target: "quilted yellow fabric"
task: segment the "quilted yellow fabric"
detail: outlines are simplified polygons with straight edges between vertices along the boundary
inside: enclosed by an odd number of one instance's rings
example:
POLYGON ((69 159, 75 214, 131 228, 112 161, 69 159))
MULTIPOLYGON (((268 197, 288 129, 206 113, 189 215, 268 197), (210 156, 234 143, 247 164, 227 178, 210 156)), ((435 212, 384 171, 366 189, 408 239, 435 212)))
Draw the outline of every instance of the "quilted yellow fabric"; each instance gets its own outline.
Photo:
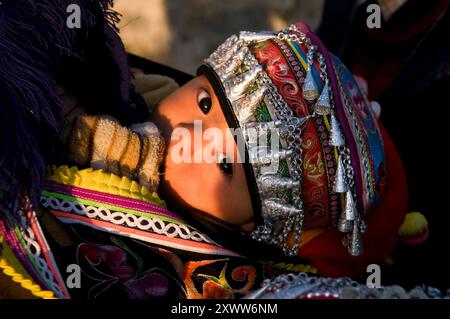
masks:
POLYGON ((113 195, 118 195, 126 197, 145 201, 162 207, 166 207, 165 202, 159 198, 158 194, 149 190, 149 189, 126 177, 121 177, 111 173, 107 173, 100 169, 98 171, 91 168, 79 170, 76 166, 71 167, 65 166, 60 166, 58 167, 54 167, 48 177, 48 180, 53 181, 60 184, 74 186, 98 191, 113 195))

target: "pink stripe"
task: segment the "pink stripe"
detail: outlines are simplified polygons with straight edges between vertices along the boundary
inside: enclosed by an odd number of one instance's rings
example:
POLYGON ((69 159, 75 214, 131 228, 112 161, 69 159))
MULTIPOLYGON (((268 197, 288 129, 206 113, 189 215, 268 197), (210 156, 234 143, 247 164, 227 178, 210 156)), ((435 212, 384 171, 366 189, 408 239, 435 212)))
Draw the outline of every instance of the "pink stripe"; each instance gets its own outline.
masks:
MULTIPOLYGON (((37 221, 33 216, 33 212, 27 212, 27 217, 31 225, 33 231, 40 247, 41 247, 41 252, 44 257, 48 267, 52 273, 52 274, 65 298, 70 298, 70 297, 60 276, 58 270, 54 267, 56 266, 52 261, 52 253, 47 245, 42 233, 39 225, 37 221)), ((49 287, 52 292, 54 292, 53 287, 49 287)))
POLYGON ((25 268, 26 272, 30 275, 37 285, 38 284, 43 290, 48 289, 46 282, 42 280, 42 279, 32 265, 26 254, 23 250, 23 248, 17 238, 13 234, 14 230, 8 226, 9 230, 8 231, 0 219, 0 230, 4 235, 7 243, 9 247, 13 252, 15 256, 19 261, 21 266, 25 268))
POLYGON ((185 222, 180 217, 170 212, 166 209, 156 205, 139 200, 127 198, 119 195, 113 195, 78 187, 58 184, 53 182, 46 182, 45 187, 47 191, 60 193, 83 199, 91 200, 120 207, 139 211, 145 213, 153 213, 180 221, 181 222, 185 222))
POLYGON ((99 227, 106 231, 113 231, 117 234, 123 236, 129 236, 133 234, 148 238, 153 238, 174 243, 188 247, 193 247, 226 253, 230 255, 239 256, 239 255, 227 249, 212 243, 194 241, 181 238, 171 238, 165 235, 128 227, 114 224, 112 223, 74 214, 75 213, 68 213, 55 210, 50 210, 51 213, 58 218, 63 218, 67 220, 77 221, 99 227))

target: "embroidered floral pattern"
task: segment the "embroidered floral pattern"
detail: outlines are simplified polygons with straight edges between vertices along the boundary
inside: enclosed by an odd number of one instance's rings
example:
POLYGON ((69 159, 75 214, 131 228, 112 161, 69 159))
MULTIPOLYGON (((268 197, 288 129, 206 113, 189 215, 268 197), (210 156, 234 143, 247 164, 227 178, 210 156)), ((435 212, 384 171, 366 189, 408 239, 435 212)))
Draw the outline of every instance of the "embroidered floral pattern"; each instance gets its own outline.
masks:
POLYGON ((95 298, 100 295, 114 285, 120 285, 126 289, 131 299, 148 299, 162 297, 167 294, 169 287, 169 282, 163 270, 156 268, 152 268, 145 271, 142 268, 143 264, 139 257, 122 244, 126 250, 117 246, 82 243, 78 246, 77 257, 81 264, 86 264, 82 261, 87 261, 88 267, 83 267, 83 271, 92 279, 99 282, 89 290, 89 297, 95 298), (128 255, 132 255, 135 259, 137 266, 137 270, 129 265, 128 255))

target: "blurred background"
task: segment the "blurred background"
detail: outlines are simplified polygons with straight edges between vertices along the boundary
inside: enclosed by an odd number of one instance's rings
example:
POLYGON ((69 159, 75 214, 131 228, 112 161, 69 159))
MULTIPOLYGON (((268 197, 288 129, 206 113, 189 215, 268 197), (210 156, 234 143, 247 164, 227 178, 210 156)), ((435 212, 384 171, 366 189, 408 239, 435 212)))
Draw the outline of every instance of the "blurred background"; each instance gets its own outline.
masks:
POLYGON ((252 31, 263 30, 279 30, 296 21, 307 22, 315 31, 320 24, 324 0, 230 0, 224 1, 210 0, 115 0, 115 10, 122 14, 122 19, 119 25, 121 37, 125 44, 128 52, 165 64, 194 75, 197 66, 222 42, 231 34, 244 30, 252 31))

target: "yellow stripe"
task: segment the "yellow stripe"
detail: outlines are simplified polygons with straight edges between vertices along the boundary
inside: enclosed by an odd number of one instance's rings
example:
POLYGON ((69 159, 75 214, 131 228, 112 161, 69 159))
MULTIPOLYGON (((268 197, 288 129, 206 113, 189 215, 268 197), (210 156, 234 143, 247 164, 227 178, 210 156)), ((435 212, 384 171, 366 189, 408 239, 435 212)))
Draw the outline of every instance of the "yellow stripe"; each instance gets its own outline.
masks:
POLYGON ((91 168, 79 170, 76 166, 71 167, 65 166, 53 167, 53 169, 48 176, 48 180, 61 184, 79 187, 101 192, 113 195, 117 195, 129 198, 141 200, 148 202, 161 207, 166 207, 165 202, 161 200, 156 192, 151 192, 147 187, 139 185, 136 181, 131 180, 125 176, 123 177, 110 173, 105 172, 101 169, 95 170, 91 168))
POLYGON ((297 49, 292 45, 290 41, 287 41, 288 45, 290 46, 292 50, 295 54, 305 70, 308 70, 308 66, 307 62, 303 60, 303 59, 298 53, 297 49))
POLYGON ((42 299, 57 299, 52 291, 46 290, 42 290, 39 285, 35 284, 31 280, 24 278, 22 274, 18 273, 3 257, 0 261, 0 268, 5 275, 9 277, 15 282, 21 285, 21 287, 29 291, 32 295, 42 299))

